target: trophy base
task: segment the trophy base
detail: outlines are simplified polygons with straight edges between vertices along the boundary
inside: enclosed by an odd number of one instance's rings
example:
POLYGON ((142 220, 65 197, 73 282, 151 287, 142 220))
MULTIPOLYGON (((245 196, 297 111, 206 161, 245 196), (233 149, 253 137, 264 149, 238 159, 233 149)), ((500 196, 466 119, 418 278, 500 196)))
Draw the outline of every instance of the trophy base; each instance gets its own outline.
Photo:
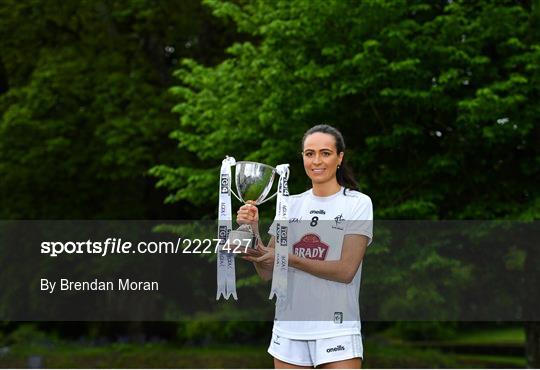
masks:
POLYGON ((228 237, 227 243, 230 247, 237 246, 241 248, 245 248, 247 247, 251 248, 255 248, 257 239, 254 233, 250 231, 238 229, 236 230, 231 230, 229 234, 229 239, 228 237))

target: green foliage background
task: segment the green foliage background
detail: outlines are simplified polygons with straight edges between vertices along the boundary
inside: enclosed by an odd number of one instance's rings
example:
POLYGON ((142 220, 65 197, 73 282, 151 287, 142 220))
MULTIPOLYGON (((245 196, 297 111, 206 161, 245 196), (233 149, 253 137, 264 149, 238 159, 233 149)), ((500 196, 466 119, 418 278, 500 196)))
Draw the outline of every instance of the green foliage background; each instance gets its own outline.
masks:
MULTIPOLYGON (((180 83, 171 90, 181 102, 173 108, 180 116, 180 125, 172 132, 181 147, 197 157, 192 165, 171 166, 163 164, 151 171, 162 179, 158 184, 173 191, 168 201, 186 200, 198 205, 215 203, 218 165, 225 155, 272 164, 291 163, 291 190, 298 192, 306 188, 300 156, 300 140, 304 131, 316 123, 331 123, 343 132, 348 145, 346 158, 356 171, 362 190, 373 199, 376 219, 537 220, 540 214, 539 172, 540 166, 539 146, 540 8, 537 3, 508 1, 324 1, 268 1, 242 2, 207 0, 216 16, 234 20, 239 30, 254 38, 228 47, 229 58, 210 68, 188 58, 175 73, 180 83)), ((376 302, 380 292, 395 292, 380 300, 376 311, 392 313, 407 310, 449 319, 470 309, 462 291, 482 291, 482 285, 500 276, 501 295, 484 298, 495 306, 532 312, 535 306, 528 297, 535 294, 540 259, 535 242, 525 245, 519 240, 492 240, 491 251, 479 265, 467 259, 488 248, 454 245, 450 250, 440 241, 425 241, 421 232, 408 238, 416 248, 401 248, 398 240, 389 248, 374 249, 368 252, 361 301, 376 302), (525 283, 515 290, 516 280, 525 283), (400 290, 399 282, 410 282, 400 290)), ((539 362, 538 344, 529 344, 529 363, 539 362)), ((529 339, 540 329, 526 324, 529 339)))
POLYGON ((538 178, 539 161, 538 98, 540 50, 537 11, 531 4, 509 1, 439 2, 378 0, 357 2, 347 1, 259 1, 246 3, 207 1, 216 16, 233 19, 240 31, 252 35, 255 40, 235 43, 228 49, 229 57, 217 66, 206 67, 194 60, 183 60, 183 67, 175 73, 182 83, 170 90, 181 100, 173 109, 180 115, 180 125, 172 132, 181 147, 193 153, 198 159, 193 165, 156 167, 153 172, 162 177, 160 184, 176 191, 168 199, 172 201, 185 199, 199 205, 215 198, 215 174, 218 162, 227 154, 272 164, 289 162, 294 166, 291 177, 294 189, 304 189, 305 182, 299 156, 301 136, 308 127, 321 122, 333 124, 343 131, 348 145, 346 156, 357 172, 363 191, 373 197, 377 218, 466 219, 537 218, 540 204, 538 188, 532 178, 538 178))
POLYGON ((167 91, 172 82, 171 72, 183 57, 194 57, 202 63, 215 63, 223 57, 223 49, 235 35, 234 29, 226 28, 197 1, 158 3, 146 0, 105 2, 87 1, 55 1, 33 0, 24 2, 3 0, 0 4, 0 179, 0 216, 4 219, 151 218, 170 218, 187 211, 181 207, 163 207, 162 202, 165 194, 154 189, 155 180, 147 176, 148 169, 160 162, 177 165, 186 161, 168 136, 175 126, 175 117, 170 111, 175 101, 167 91))
MULTIPOLYGON (((354 169, 362 190, 373 199, 376 219, 472 220, 537 220, 540 215, 540 127, 540 5, 537 0, 511 1, 340 0, 318 1, 220 0, 163 2, 144 0, 90 1, 0 0, 0 218, 9 219, 215 218, 219 166, 224 155, 271 164, 291 163, 291 190, 298 193, 309 187, 299 155, 302 133, 314 124, 329 123, 341 129, 347 142, 346 159, 354 169)), ((393 290, 397 281, 414 281, 397 301, 384 301, 379 308, 390 312, 397 307, 425 307, 452 316, 456 307, 445 303, 438 288, 453 289, 476 283, 474 276, 493 276, 497 271, 510 272, 519 279, 537 275, 540 258, 535 245, 510 244, 485 258, 484 270, 477 270, 461 254, 448 252, 441 243, 423 244, 419 251, 382 248, 369 250, 363 289, 393 290), (387 269, 389 261, 409 267, 406 276, 387 269)), ((519 292, 518 305, 531 308, 532 282, 519 292)), ((241 285, 260 284, 248 276, 241 285)))

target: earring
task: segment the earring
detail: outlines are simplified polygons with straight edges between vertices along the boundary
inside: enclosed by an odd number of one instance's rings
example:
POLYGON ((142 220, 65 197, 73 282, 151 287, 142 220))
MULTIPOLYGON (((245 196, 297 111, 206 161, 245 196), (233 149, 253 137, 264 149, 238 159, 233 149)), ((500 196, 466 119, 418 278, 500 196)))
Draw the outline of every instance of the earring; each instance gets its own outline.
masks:
POLYGON ((340 165, 338 165, 337 168, 338 171, 340 169, 340 165))

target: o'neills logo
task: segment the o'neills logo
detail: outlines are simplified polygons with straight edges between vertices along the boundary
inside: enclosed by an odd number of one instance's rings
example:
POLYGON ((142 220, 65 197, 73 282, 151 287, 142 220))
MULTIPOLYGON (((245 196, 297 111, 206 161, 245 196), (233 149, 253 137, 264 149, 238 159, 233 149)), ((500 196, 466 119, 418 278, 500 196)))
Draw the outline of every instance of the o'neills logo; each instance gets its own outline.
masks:
POLYGON ((312 210, 311 209, 310 214, 323 214, 324 216, 325 212, 325 211, 321 209, 319 210, 312 210))
POLYGON ((339 351, 344 351, 345 349, 345 347, 341 345, 338 345, 338 346, 331 348, 326 349, 327 353, 339 351))
POLYGON ((302 237, 301 240, 293 245, 293 252, 296 256, 317 260, 325 260, 328 250, 329 246, 321 241, 318 235, 314 234, 307 234, 302 237))
POLYGON ((228 194, 229 186, 229 175, 227 174, 223 174, 221 175, 220 188, 221 188, 220 192, 223 194, 228 194))

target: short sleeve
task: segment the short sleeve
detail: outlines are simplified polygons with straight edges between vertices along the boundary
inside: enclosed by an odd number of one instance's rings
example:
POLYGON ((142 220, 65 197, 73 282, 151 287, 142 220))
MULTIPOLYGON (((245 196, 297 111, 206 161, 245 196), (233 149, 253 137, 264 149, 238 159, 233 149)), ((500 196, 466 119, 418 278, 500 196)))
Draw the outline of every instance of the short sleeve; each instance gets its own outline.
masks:
POLYGON ((363 194, 354 205, 351 213, 349 219, 345 221, 344 234, 357 234, 366 236, 369 238, 368 245, 371 244, 373 236, 373 208, 371 200, 369 197, 363 194))

